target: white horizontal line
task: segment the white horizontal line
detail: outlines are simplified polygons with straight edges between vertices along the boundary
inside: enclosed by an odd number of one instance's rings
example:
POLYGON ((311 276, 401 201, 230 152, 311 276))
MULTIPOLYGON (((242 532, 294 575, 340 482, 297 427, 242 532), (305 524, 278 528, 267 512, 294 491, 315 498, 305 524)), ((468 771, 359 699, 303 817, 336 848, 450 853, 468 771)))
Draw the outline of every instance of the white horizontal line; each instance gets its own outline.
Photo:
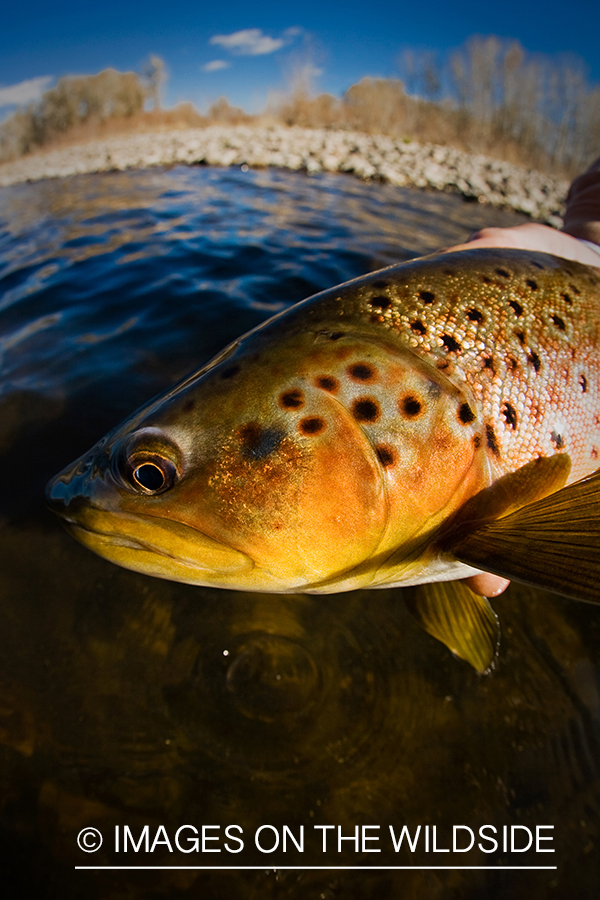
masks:
POLYGON ((247 871, 252 870, 265 871, 288 870, 298 871, 321 870, 389 871, 402 870, 540 870, 556 870, 558 866, 500 866, 496 865, 486 866, 302 866, 273 866, 263 865, 261 866, 122 866, 75 866, 75 870, 176 870, 247 871))

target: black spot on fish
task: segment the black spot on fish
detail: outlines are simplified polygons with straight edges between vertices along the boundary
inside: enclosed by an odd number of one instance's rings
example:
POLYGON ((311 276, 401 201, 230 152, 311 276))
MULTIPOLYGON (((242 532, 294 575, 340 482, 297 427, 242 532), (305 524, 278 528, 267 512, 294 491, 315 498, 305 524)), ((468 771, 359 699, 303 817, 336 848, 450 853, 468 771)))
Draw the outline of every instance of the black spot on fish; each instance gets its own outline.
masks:
POLYGON ((551 433, 551 440, 555 445, 557 449, 562 449, 564 446, 564 441, 563 436, 559 433, 553 430, 551 433))
POLYGON ((485 275, 481 275, 480 277, 480 281, 485 284, 493 284, 492 279, 485 275))
POLYGON ((573 304, 573 300, 572 299, 568 293, 563 293, 562 292, 561 297, 567 305, 571 306, 573 304))
POLYGON ((378 280, 373 283, 373 287, 379 290, 383 290, 388 288, 390 283, 385 280, 381 279, 382 280, 378 280))
POLYGON ((492 374, 495 374, 496 369, 493 357, 488 356, 482 358, 482 369, 487 370, 492 374))
POLYGON ((395 453, 393 449, 387 445, 380 444, 375 446, 375 451, 380 462, 385 468, 393 465, 395 461, 395 453))
POLYGON ((486 426, 486 442, 488 447, 496 456, 500 455, 499 447, 495 431, 492 425, 488 424, 486 426))
POLYGON ((587 380, 584 374, 581 374, 579 378, 579 383, 582 389, 582 392, 585 393, 587 392, 587 380))
POLYGON ((282 408, 287 409, 298 409, 304 407, 304 397, 303 393, 300 389, 297 388, 285 391, 279 396, 279 403, 282 408))
POLYGON ((538 355, 535 351, 531 351, 527 358, 533 367, 536 373, 538 373, 542 364, 538 355))
POLYGON ((523 314, 523 307, 518 301, 514 300, 509 300, 508 305, 512 308, 518 318, 523 314))
POLYGON ((591 451, 591 455, 590 453, 592 459, 597 460, 598 458, 598 450, 596 447, 592 447, 591 451))
POLYGON ((575 285, 571 284, 569 286, 571 289, 576 295, 580 295, 582 293, 581 292, 575 285))
POLYGON ((543 271, 545 268, 542 264, 536 261, 532 260, 530 260, 532 266, 538 269, 543 271))
POLYGON ((298 427, 301 432, 306 435, 316 435, 322 432, 325 428, 325 421, 319 417, 306 417, 300 421, 298 427))
POLYGON ((317 336, 328 340, 335 341, 339 340, 345 336, 345 332, 337 332, 321 331, 316 332, 317 336))
POLYGON ((238 433, 246 455, 254 459, 262 459, 269 455, 276 450, 284 436, 282 431, 270 428, 265 428, 256 422, 250 422, 241 426, 238 433))
POLYGON ((194 409, 195 405, 195 401, 193 398, 189 398, 185 403, 182 408, 183 412, 188 413, 192 411, 194 409))
POLYGON ((422 301, 427 305, 434 303, 436 299, 435 293, 430 291, 424 290, 419 292, 419 296, 422 301))
POLYGON ((450 335, 444 334, 442 337, 442 344, 447 352, 460 352, 462 348, 460 344, 450 335))
POLYGON ((467 402, 461 404, 458 411, 458 417, 460 421, 464 424, 468 424, 472 423, 475 419, 475 414, 467 402))
POLYGON ((482 313, 477 309, 474 308, 467 310, 466 315, 469 320, 480 323, 484 322, 484 317, 482 313))
POLYGON ((478 449, 481 445, 481 436, 477 434, 473 436, 473 443, 475 448, 478 449))
POLYGON ((378 403, 374 400, 370 398, 359 398, 352 403, 352 413, 355 419, 360 422, 376 422, 380 416, 380 409, 378 403))
POLYGON ((240 372, 240 366, 235 365, 227 368, 221 374, 221 378, 225 380, 232 378, 240 372))
POLYGON ((338 379, 333 376, 325 375, 316 378, 316 385, 320 388, 327 391, 332 393, 337 391, 339 388, 339 383, 338 379))
POLYGON ((518 339, 521 346, 524 346, 526 342, 526 335, 524 331, 515 329, 514 332, 515 337, 518 339))
POLYGON ((538 285, 536 281, 532 279, 526 279, 525 283, 530 289, 534 291, 538 289, 538 285))
POLYGON ((507 424, 514 430, 516 430, 518 421, 517 417, 517 413, 514 407, 510 403, 506 402, 503 406, 501 411, 505 419, 507 424))
POLYGON ((384 296, 376 296, 369 299, 370 305, 376 308, 381 309, 389 309, 392 305, 392 301, 390 297, 384 296))
POLYGON ((564 331, 566 327, 563 319, 557 315, 551 315, 551 319, 554 325, 560 330, 564 331))
POLYGON ((407 418, 414 418, 422 412, 422 402, 416 397, 412 395, 404 396, 400 401, 400 410, 407 418))
POLYGON ((445 269, 444 271, 443 269, 443 274, 449 277, 453 277, 456 273, 457 272, 453 269, 445 269))
POLYGON ((426 326, 420 320, 416 320, 410 323, 410 327, 414 332, 422 335, 426 334, 427 330, 426 326))
POLYGON ((510 277, 510 273, 504 269, 500 268, 496 268, 495 271, 498 275, 504 278, 508 278, 510 277))
POLYGON ((373 381, 376 375, 376 371, 373 366, 365 362, 359 362, 361 363, 356 363, 349 366, 347 371, 351 378, 357 381, 364 382, 368 382, 373 381))
POLYGON ((506 358, 506 366, 509 371, 513 372, 517 371, 519 367, 519 363, 517 359, 512 356, 508 355, 506 358))

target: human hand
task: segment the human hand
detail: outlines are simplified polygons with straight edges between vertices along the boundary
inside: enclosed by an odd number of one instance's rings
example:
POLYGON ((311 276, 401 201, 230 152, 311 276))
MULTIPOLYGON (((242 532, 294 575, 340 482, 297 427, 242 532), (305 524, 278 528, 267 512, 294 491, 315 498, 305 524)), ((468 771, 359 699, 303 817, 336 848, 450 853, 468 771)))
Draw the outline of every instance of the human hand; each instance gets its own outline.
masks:
POLYGON ((547 226, 535 223, 527 223, 522 225, 506 228, 489 227, 474 233, 467 242, 447 248, 442 252, 449 252, 480 247, 511 248, 538 251, 573 260, 589 265, 600 266, 600 254, 574 236, 547 226))

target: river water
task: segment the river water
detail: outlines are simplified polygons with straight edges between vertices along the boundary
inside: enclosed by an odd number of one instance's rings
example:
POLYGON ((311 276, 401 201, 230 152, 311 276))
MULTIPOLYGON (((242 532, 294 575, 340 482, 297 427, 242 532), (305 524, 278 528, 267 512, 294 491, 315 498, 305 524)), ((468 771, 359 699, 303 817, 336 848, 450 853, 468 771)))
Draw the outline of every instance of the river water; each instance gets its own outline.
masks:
POLYGON ((211 357, 233 338, 287 305, 354 276, 464 240, 477 226, 523 222, 518 215, 465 203, 459 197, 363 183, 344 176, 207 168, 176 168, 81 176, 0 190, 0 735, 0 849, 3 877, 20 886, 10 898, 224 898, 462 899, 597 897, 600 891, 600 610, 514 584, 495 604, 503 632, 497 667, 482 677, 418 628, 397 589, 316 597, 245 594, 162 582, 113 567, 74 542, 42 504, 44 483, 141 403, 211 357), (76 837, 89 826, 101 832, 104 845, 94 854, 79 848, 76 837), (405 824, 417 842, 394 853, 393 838, 405 824), (206 825, 204 852, 195 852, 192 838, 206 825), (126 870, 106 867, 138 865, 176 868, 126 870))

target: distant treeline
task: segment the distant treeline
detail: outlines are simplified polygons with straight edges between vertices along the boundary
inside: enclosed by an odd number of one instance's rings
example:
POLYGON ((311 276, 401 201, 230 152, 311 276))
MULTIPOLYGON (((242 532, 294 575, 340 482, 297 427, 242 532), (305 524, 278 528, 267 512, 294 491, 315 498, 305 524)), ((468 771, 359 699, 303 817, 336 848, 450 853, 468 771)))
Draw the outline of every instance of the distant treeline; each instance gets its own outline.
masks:
POLYGON ((405 52, 400 59, 400 70, 404 80, 366 78, 348 89, 341 100, 327 94, 312 96, 301 85, 275 110, 285 123, 316 127, 349 128, 454 146, 471 151, 479 152, 540 169, 572 175, 591 163, 600 151, 600 85, 590 86, 582 62, 576 59, 553 60, 548 57, 529 56, 518 42, 475 36, 453 54, 445 56, 431 52, 405 52))
POLYGON ((135 127, 146 105, 152 105, 155 111, 159 111, 161 84, 164 78, 164 63, 159 57, 151 56, 143 75, 132 72, 122 72, 109 68, 95 75, 60 78, 55 87, 45 92, 39 101, 30 103, 26 108, 18 110, 0 125, 0 161, 16 158, 46 145, 58 142, 66 136, 84 136, 106 123, 128 120, 131 127, 135 127))
POLYGON ((0 126, 0 159, 8 159, 23 155, 53 141, 92 120, 103 121, 116 117, 133 117, 143 109, 146 98, 146 91, 139 76, 132 72, 121 73, 113 69, 107 69, 96 75, 61 78, 53 89, 46 91, 38 103, 31 103, 27 108, 18 110, 0 126))
POLYGON ((286 95, 273 95, 264 113, 252 117, 220 97, 203 117, 191 104, 182 104, 171 110, 160 109, 160 89, 164 76, 164 62, 153 56, 143 75, 107 69, 97 75, 63 78, 37 102, 17 112, 0 125, 0 162, 23 155, 46 145, 139 129, 187 127, 203 127, 212 123, 228 124, 273 122, 311 127, 347 129, 385 134, 409 140, 449 144, 540 169, 573 175, 597 157, 600 145, 600 86, 591 86, 580 60, 557 60, 527 54, 518 41, 508 42, 493 36, 471 38, 461 49, 444 56, 429 52, 404 52, 399 63, 402 79, 365 78, 348 89, 341 99, 328 94, 315 95, 301 77, 286 95))

